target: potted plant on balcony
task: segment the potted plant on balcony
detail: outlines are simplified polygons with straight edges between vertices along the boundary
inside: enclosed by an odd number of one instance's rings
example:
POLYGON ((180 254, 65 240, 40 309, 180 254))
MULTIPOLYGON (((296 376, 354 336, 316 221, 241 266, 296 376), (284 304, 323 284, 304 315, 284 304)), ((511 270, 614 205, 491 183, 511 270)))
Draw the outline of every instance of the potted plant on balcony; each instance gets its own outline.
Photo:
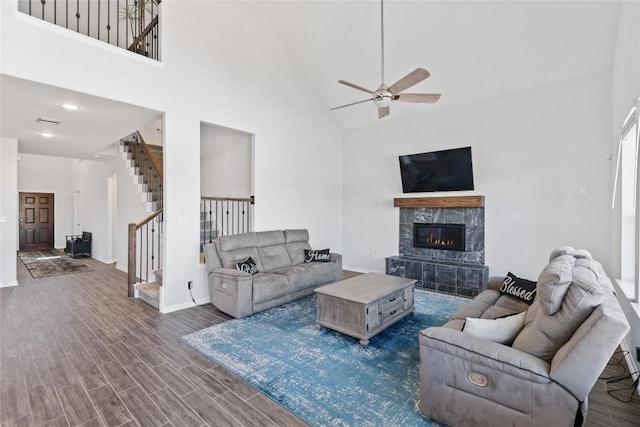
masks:
POLYGON ((127 23, 133 39, 131 44, 127 49, 143 55, 148 56, 147 48, 143 44, 144 38, 147 28, 147 22, 152 23, 157 16, 161 0, 133 0, 119 7, 119 19, 127 23))

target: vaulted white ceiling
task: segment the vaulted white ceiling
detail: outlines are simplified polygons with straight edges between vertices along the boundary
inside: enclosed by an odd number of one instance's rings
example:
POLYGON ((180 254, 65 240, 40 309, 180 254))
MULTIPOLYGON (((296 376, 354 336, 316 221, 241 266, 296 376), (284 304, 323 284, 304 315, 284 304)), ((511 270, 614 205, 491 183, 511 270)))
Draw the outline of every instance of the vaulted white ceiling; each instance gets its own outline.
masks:
MULTIPOLYGON (((410 115, 426 115, 435 110, 491 99, 531 88, 609 71, 612 65, 618 20, 619 1, 412 1, 386 0, 385 5, 385 84, 390 85, 417 67, 426 68, 432 76, 412 88, 408 92, 442 93, 442 97, 436 105, 393 103, 388 121, 410 115)), ((348 103, 367 99, 367 94, 339 84, 337 80, 343 79, 373 90, 381 83, 380 56, 380 1, 262 1, 255 4, 292 56, 327 109, 348 103)), ((20 139, 20 152, 88 158, 104 147, 103 141, 115 140, 124 134, 159 117, 158 112, 1 76, 2 135, 20 139), (70 128, 70 132, 58 148, 34 136, 42 126, 35 123, 36 116, 61 117, 70 128), (59 101, 65 97, 97 107, 99 114, 70 114, 59 109, 59 101), (122 128, 116 128, 104 119, 111 114, 118 115, 122 128)), ((379 121, 373 102, 331 112, 343 130, 373 124, 379 121)))
MULTIPOLYGON (((446 108, 501 96, 530 88, 608 71, 611 67, 617 30, 619 2, 605 1, 384 1, 385 58, 385 84, 390 85, 417 67, 426 68, 432 76, 408 91, 442 93, 440 101, 434 105, 393 103, 390 116, 381 120, 412 114, 427 114, 437 108, 446 108)), ((266 2, 261 4, 265 15, 306 74, 327 108, 367 99, 367 94, 336 83, 341 79, 375 90, 381 82, 380 57, 380 1, 302 1, 298 2, 266 2)), ((352 128, 378 122, 376 109, 371 102, 332 112, 343 128, 352 128)))

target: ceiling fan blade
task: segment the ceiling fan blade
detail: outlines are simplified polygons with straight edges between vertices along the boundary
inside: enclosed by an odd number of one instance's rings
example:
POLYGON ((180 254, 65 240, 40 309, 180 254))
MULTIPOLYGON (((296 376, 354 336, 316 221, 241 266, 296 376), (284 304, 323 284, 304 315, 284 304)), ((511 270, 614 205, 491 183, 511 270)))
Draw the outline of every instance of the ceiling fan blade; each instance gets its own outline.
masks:
POLYGON ((394 101, 408 102, 421 103, 433 103, 437 102, 440 98, 442 94, 433 94, 411 93, 402 93, 394 97, 394 101))
POLYGON ((360 101, 336 107, 330 108, 330 110, 334 110, 350 106, 366 102, 371 101, 373 100, 371 99, 366 99, 361 101, 360 101))
POLYGON ((358 90, 363 91, 367 93, 373 94, 374 92, 370 90, 354 84, 343 80, 340 80, 337 82, 358 90))
POLYGON ((389 91, 395 94, 407 89, 428 78, 430 74, 426 69, 418 68, 413 71, 389 87, 389 91))
POLYGON ((379 107, 378 110, 378 115, 379 119, 381 119, 389 115, 390 113, 390 107, 388 106, 384 107, 379 107))

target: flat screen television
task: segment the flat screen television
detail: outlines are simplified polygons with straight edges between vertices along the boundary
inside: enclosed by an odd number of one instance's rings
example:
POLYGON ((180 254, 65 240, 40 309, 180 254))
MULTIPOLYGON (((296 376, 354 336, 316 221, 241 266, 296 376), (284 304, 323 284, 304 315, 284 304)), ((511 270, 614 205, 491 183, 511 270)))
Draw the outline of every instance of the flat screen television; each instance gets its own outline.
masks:
POLYGON ((474 190, 471 146, 453 149, 416 154, 399 156, 402 185, 404 193, 451 191, 474 190))

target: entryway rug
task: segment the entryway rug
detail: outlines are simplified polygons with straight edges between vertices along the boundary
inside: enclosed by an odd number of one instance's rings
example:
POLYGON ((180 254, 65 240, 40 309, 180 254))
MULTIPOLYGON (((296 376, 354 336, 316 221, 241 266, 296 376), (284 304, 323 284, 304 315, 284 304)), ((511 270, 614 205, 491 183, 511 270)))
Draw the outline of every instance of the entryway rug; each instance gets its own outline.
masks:
POLYGON ((419 396, 419 331, 430 326, 442 325, 468 299, 421 290, 415 290, 415 314, 406 317, 371 339, 367 347, 360 346, 359 340, 315 325, 316 299, 315 295, 244 318, 231 320, 193 333, 182 338, 184 342, 264 393, 313 426, 435 426, 440 424, 421 415, 417 407, 419 396))
POLYGON ((68 256, 61 250, 52 249, 50 250, 24 251, 18 252, 18 255, 25 266, 34 278, 38 278, 77 273, 89 272, 94 270, 80 261, 68 256))

